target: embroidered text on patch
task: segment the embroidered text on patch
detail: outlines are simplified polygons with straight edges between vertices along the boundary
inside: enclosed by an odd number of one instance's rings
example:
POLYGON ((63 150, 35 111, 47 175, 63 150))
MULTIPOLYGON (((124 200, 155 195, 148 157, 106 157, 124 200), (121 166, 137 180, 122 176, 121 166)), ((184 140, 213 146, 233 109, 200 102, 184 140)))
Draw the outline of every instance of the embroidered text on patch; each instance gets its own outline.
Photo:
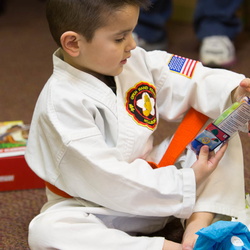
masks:
POLYGON ((173 55, 170 60, 168 64, 169 69, 174 72, 177 73, 178 73, 189 78, 192 78, 193 73, 197 63, 197 61, 183 57, 177 56, 178 55, 173 55))
POLYGON ((137 84, 127 92, 126 99, 126 108, 130 116, 135 120, 138 125, 144 126, 152 130, 156 127, 157 123, 156 114, 156 103, 155 98, 156 100, 156 94, 155 87, 152 85, 146 82, 140 82, 137 84))

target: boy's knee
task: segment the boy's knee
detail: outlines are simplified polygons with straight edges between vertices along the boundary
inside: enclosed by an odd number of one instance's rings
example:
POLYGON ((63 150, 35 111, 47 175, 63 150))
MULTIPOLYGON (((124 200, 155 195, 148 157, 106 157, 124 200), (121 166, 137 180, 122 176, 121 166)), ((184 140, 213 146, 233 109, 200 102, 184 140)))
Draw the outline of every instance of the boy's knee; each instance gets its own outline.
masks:
POLYGON ((29 225, 29 230, 28 241, 30 248, 31 249, 35 249, 37 250, 42 249, 46 249, 46 247, 50 248, 51 246, 51 241, 54 237, 55 233, 54 226, 53 226, 55 222, 52 218, 40 214, 31 221, 29 225))

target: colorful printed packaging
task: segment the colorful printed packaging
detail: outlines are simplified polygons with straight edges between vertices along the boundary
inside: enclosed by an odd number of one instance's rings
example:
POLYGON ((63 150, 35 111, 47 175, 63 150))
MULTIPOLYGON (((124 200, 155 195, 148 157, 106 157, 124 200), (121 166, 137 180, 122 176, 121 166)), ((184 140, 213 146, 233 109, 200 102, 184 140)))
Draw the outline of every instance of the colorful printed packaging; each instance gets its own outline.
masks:
POLYGON ((242 129, 250 119, 250 97, 244 97, 238 102, 233 103, 230 107, 223 112, 216 120, 208 125, 191 143, 191 147, 194 152, 198 155, 201 147, 205 145, 209 146, 210 151, 212 151, 220 145, 226 141, 238 131, 242 129))

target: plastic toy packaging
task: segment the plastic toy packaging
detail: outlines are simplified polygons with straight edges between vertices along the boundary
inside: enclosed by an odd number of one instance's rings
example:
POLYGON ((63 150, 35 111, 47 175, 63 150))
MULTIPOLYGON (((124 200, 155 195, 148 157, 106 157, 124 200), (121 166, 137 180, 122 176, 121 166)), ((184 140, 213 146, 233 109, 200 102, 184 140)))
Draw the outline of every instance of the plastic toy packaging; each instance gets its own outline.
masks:
POLYGON ((246 225, 240 222, 224 221, 217 221, 209 226, 201 229, 196 234, 200 235, 199 236, 194 246, 194 250, 250 250, 250 233, 246 225))
POLYGON ((250 97, 244 97, 239 101, 234 103, 227 109, 215 120, 211 123, 199 134, 196 137, 191 143, 191 147, 194 152, 198 155, 202 146, 205 145, 209 146, 209 150, 212 151, 220 145, 225 142, 237 132, 237 131, 242 130, 250 119, 250 97))

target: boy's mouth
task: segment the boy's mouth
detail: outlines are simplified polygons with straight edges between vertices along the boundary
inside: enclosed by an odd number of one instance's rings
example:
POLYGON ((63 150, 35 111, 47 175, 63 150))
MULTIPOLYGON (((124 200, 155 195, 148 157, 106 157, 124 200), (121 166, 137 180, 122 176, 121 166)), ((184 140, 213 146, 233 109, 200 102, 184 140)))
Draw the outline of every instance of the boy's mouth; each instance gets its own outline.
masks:
POLYGON ((126 64, 127 63, 127 59, 125 59, 121 61, 121 64, 126 64))
POLYGON ((122 63, 120 64, 126 64, 128 59, 130 58, 128 57, 126 58, 120 62, 122 63))

